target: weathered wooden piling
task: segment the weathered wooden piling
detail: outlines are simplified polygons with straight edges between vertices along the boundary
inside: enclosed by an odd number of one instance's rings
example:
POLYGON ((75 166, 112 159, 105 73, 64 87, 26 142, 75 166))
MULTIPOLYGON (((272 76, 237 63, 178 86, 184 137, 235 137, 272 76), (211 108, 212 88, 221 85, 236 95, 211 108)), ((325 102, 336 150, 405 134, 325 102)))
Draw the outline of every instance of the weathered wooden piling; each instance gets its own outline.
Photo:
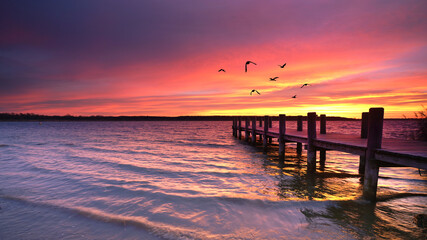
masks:
MULTIPOLYGON (((369 114, 368 112, 364 112, 362 113, 361 126, 361 137, 362 139, 366 139, 368 135, 368 118, 369 114)), ((366 157, 366 153, 359 156, 359 174, 364 174, 365 168, 366 157)))
MULTIPOLYGON (((262 128, 263 124, 262 126, 263 118, 261 117, 259 117, 259 126, 261 130, 262 128)), ((261 133, 259 136, 259 140, 262 141, 262 137, 263 138, 261 133)))
POLYGON ((238 138, 237 137, 237 128, 238 126, 237 121, 237 117, 234 117, 234 128, 233 133, 234 137, 238 138))
POLYGON ((235 136, 236 122, 236 117, 233 117, 232 124, 232 134, 235 138, 236 134, 235 136))
POLYGON ((303 131, 303 117, 300 115, 298 115, 297 118, 297 131, 303 131))
POLYGON ((255 146, 256 142, 256 117, 254 117, 256 116, 252 117, 252 127, 251 131, 252 130, 251 134, 252 138, 252 144, 254 144, 255 146))
MULTIPOLYGON (((320 117, 320 134, 326 134, 326 116, 325 114, 321 114, 320 117)), ((319 160, 321 168, 323 169, 325 165, 326 157, 326 149, 322 148, 319 151, 319 160)))
POLYGON ((238 120, 238 138, 241 139, 242 137, 242 131, 241 122, 241 118, 239 115, 238 120))
MULTIPOLYGON (((303 117, 300 115, 298 115, 297 118, 297 131, 303 131, 303 117)), ((298 142, 297 143, 297 155, 300 156, 301 156, 302 152, 302 143, 298 142)))
POLYGON ((384 115, 384 108, 372 108, 369 110, 368 123, 368 132, 367 143, 365 169, 364 179, 363 194, 363 198, 370 201, 376 201, 376 196, 378 180, 379 168, 377 160, 375 158, 375 151, 381 148, 382 142, 383 121, 384 115))
POLYGON ((315 112, 311 112, 307 114, 307 144, 308 142, 307 149, 307 171, 310 172, 314 172, 316 169, 316 148, 314 144, 314 140, 315 140, 317 136, 316 129, 316 114, 315 112))
POLYGON ((279 116, 279 140, 278 138, 279 144, 279 156, 280 160, 282 160, 284 159, 285 151, 285 142, 286 124, 286 115, 282 114, 280 115, 279 116))
POLYGON ((267 143, 268 139, 267 136, 268 132, 268 128, 269 116, 265 115, 267 116, 264 116, 264 129, 263 144, 264 150, 268 149, 267 148, 267 143))
POLYGON ((245 141, 248 142, 249 142, 249 136, 250 138, 249 133, 249 126, 250 122, 249 121, 249 117, 245 117, 245 141))
POLYGON ((320 134, 326 134, 326 116, 325 114, 321 114, 320 117, 320 134))
POLYGON ((364 112, 362 113, 361 126, 361 137, 362 139, 366 139, 368 135, 368 120, 369 114, 368 112, 364 112))
MULTIPOLYGON (((270 116, 268 124, 269 128, 272 128, 272 119, 270 116)), ((269 142, 271 145, 272 141, 272 137, 269 137, 269 142)))

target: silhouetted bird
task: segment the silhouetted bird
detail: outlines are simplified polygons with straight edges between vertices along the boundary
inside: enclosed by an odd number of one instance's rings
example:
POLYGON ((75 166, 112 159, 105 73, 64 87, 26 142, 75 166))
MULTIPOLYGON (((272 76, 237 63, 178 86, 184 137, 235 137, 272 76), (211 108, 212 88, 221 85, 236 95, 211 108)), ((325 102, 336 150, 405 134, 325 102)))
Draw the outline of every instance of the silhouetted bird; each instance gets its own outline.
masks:
POLYGON ((257 65, 257 64, 251 61, 247 61, 245 64, 245 72, 247 72, 247 65, 251 63, 255 65, 257 65))
POLYGON ((227 72, 223 69, 219 69, 218 72, 222 72, 220 71, 225 72, 227 72))
POLYGON ((259 95, 261 94, 256 90, 254 88, 250 93, 251 96, 253 92, 255 92, 259 95))
POLYGON ((306 86, 310 86, 310 84, 306 83, 302 85, 301 88, 305 87, 306 86))
POLYGON ((292 96, 292 98, 296 98, 297 95, 293 95, 295 96, 292 96))
POLYGON ((270 78, 270 81, 276 81, 277 78, 280 78, 278 77, 273 77, 275 78, 270 78))
POLYGON ((280 66, 282 68, 284 68, 286 65, 286 63, 282 64, 284 65, 277 65, 280 66))

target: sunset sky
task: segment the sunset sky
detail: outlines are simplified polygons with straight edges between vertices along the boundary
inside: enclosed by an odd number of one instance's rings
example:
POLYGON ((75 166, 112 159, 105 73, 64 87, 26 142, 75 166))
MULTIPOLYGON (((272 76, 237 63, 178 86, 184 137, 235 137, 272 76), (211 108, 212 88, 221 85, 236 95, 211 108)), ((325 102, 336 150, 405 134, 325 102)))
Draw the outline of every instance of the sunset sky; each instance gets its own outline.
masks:
POLYGON ((246 114, 251 115, 304 115, 309 111, 336 116, 357 117, 371 107, 385 107, 385 117, 414 117, 414 112, 427 105, 427 1, 390 1, 338 1, 317 0, 313 1, 189 0, 140 0, 112 1, 107 0, 33 1, 6 0, 0 2, 0 112, 31 113, 54 115, 141 115, 145 116, 226 115, 246 114), (244 64, 248 59, 258 64, 249 66, 248 72, 244 73, 244 64), (257 89, 262 95, 249 95, 251 89, 257 89), (269 77, 279 77, 275 83, 269 77), (312 85, 301 88, 305 82, 312 85), (283 69, 277 65, 287 63, 283 69), (226 72, 217 72, 222 67, 226 72))

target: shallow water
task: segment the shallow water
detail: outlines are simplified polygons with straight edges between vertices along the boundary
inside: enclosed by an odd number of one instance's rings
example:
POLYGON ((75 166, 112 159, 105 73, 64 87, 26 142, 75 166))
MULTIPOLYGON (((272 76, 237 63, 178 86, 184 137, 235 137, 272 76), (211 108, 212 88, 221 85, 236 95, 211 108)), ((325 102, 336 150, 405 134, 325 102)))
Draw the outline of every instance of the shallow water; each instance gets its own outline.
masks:
MULTIPOLYGON (((413 221, 415 214, 427 214, 427 172, 411 168, 381 168, 380 173, 378 196, 388 200, 372 204, 359 200, 361 195, 361 179, 357 176, 359 156, 333 151, 327 152, 326 166, 314 175, 306 175, 306 152, 299 156, 295 152, 295 144, 287 144, 285 162, 279 162, 277 155, 277 146, 273 145, 266 155, 261 148, 248 145, 232 137, 231 122, 42 122, 0 122, 0 239, 328 239, 332 238, 351 239, 375 238, 380 239, 425 239, 425 229, 418 227, 413 221)), ((384 137, 409 138, 416 125, 414 121, 384 121, 384 137)), ((328 132, 359 133, 360 122, 328 122, 328 132)), ((289 129, 295 126, 295 122, 288 122, 289 129)))

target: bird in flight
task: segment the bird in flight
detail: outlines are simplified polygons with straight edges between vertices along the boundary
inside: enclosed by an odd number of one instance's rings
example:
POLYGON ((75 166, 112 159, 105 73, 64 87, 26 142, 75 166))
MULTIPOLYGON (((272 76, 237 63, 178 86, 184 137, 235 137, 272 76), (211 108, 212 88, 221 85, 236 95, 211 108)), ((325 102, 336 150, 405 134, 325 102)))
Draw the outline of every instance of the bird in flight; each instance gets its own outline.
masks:
POLYGON ((306 86, 310 86, 310 84, 306 83, 302 85, 301 88, 305 87, 306 86))
POLYGON ((259 95, 261 94, 256 90, 254 88, 250 93, 251 96, 253 92, 255 92, 259 95))
POLYGON ((257 65, 257 64, 251 61, 247 61, 245 64, 245 72, 247 72, 247 65, 253 63, 251 64, 257 65))
POLYGON ((220 71, 225 72, 227 72, 223 69, 219 69, 218 72, 222 72, 220 71))
POLYGON ((297 95, 293 95, 295 96, 292 96, 292 98, 296 98, 297 95))
POLYGON ((280 78, 278 77, 273 77, 275 78, 270 78, 270 81, 276 81, 277 78, 280 78))
POLYGON ((284 65, 277 65, 280 66, 282 68, 284 68, 286 65, 286 63, 282 64, 284 65))

